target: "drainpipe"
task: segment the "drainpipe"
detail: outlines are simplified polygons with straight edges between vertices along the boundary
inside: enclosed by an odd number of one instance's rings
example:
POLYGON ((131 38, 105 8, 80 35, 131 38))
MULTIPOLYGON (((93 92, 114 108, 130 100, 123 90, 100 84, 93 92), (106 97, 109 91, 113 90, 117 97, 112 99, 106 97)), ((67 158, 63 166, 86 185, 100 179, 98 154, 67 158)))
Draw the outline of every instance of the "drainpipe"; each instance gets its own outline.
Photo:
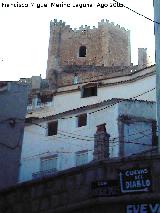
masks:
POLYGON ((156 72, 156 91, 157 109, 157 115, 158 133, 158 150, 160 153, 160 0, 155 0, 153 1, 154 7, 154 18, 155 24, 154 22, 155 36, 155 54, 156 72))

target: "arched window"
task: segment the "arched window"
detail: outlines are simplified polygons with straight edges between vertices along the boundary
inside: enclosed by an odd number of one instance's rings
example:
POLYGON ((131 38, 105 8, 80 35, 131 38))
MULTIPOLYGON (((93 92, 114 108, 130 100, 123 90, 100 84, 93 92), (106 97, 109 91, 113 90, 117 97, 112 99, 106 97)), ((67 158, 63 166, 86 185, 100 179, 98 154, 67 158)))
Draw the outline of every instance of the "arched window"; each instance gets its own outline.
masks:
POLYGON ((79 49, 79 57, 86 57, 86 46, 81 46, 79 49))

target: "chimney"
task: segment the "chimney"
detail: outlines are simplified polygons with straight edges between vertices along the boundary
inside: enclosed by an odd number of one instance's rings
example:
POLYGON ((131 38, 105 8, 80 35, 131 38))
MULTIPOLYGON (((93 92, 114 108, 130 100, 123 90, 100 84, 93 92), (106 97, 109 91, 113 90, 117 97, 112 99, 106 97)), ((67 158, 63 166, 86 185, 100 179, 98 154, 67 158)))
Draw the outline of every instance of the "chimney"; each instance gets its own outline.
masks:
POLYGON ((147 48, 138 48, 138 66, 142 67, 146 67, 148 63, 147 58, 147 48))
POLYGON ((110 135, 106 132, 106 128, 105 126, 106 124, 105 123, 97 126, 97 130, 94 136, 94 148, 93 159, 94 161, 99 160, 104 160, 108 158, 109 158, 109 139, 110 135))

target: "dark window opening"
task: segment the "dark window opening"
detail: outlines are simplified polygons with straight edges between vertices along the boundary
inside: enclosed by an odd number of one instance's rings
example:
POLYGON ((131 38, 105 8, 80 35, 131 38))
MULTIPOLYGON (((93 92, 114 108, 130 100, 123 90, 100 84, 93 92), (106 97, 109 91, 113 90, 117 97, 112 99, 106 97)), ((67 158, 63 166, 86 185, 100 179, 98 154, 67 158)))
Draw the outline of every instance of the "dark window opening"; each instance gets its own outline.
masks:
POLYGON ((87 124, 87 114, 82 114, 77 117, 78 121, 78 127, 86 126, 87 124))
POLYGON ((97 96, 97 85, 95 86, 87 87, 83 87, 82 92, 82 98, 93 96, 97 96))
POLYGON ((47 95, 44 95, 40 97, 41 101, 41 103, 45 103, 50 102, 52 101, 53 95, 51 94, 47 95))
POLYGON ((52 121, 54 122, 49 122, 48 125, 48 136, 57 135, 58 123, 58 121, 52 121))
POLYGON ((86 57, 86 46, 81 46, 79 49, 79 57, 86 57))

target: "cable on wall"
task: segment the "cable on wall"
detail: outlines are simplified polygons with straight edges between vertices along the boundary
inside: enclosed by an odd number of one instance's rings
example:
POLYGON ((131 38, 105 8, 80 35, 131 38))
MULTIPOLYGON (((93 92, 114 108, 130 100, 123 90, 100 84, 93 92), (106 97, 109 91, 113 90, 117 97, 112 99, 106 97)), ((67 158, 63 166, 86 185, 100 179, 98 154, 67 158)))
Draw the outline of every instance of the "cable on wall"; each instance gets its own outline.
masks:
MULTIPOLYGON (((140 16, 144 17, 144 18, 157 24, 160 24, 159 22, 155 21, 150 18, 149 18, 146 16, 128 7, 123 4, 123 5, 123 7, 131 11, 140 16)), ((119 4, 122 4, 122 3, 117 2, 119 1, 113 0, 115 2, 119 4)))

